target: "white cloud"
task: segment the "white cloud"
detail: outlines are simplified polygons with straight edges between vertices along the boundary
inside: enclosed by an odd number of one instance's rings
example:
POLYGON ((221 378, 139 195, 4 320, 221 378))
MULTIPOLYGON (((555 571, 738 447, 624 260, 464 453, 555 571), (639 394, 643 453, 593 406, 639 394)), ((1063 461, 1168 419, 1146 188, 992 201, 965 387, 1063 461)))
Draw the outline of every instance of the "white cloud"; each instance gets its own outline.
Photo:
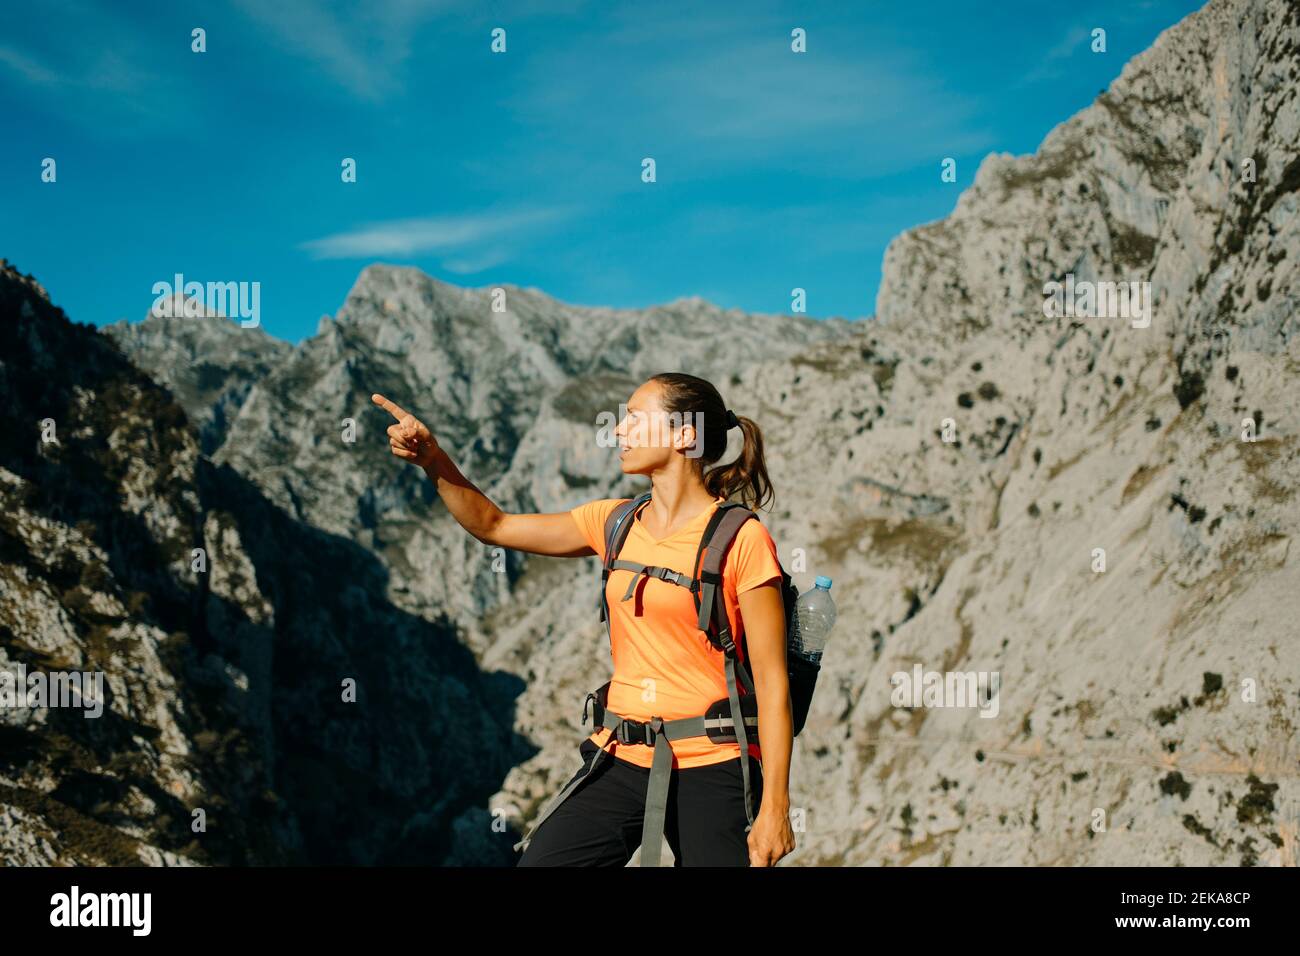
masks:
POLYGON ((510 260, 510 255, 503 249, 488 249, 478 256, 447 259, 442 262, 443 268, 450 272, 460 275, 478 273, 510 260))
POLYGON ((483 244, 495 240, 517 238, 531 230, 565 217, 570 212, 560 207, 508 212, 491 212, 471 215, 406 219, 369 224, 351 230, 302 243, 300 247, 319 259, 331 259, 409 256, 430 252, 453 251, 458 255, 451 261, 461 267, 452 271, 479 271, 471 266, 484 262, 479 268, 486 268, 509 257, 503 246, 496 244, 489 251, 479 248, 483 244))
POLYGON ((12 69, 30 83, 45 86, 55 85, 60 82, 59 75, 33 58, 17 51, 6 47, 0 47, 0 63, 12 69))
MULTIPOLYGON (((0 84, 15 80, 28 86, 26 94, 46 112, 61 115, 82 126, 120 136, 135 137, 145 128, 191 129, 196 111, 180 106, 194 103, 187 77, 168 72, 163 83, 159 74, 157 49, 148 34, 141 32, 130 18, 92 4, 63 0, 36 6, 18 30, 11 27, 0 50, 0 84), (82 37, 94 39, 71 42, 59 31, 64 24, 76 24, 82 37)), ((179 40, 188 49, 188 33, 179 40)))
POLYGON ((1043 61, 1053 61, 1070 57, 1080 50, 1081 46, 1088 46, 1085 42, 1090 40, 1090 31, 1084 27, 1076 25, 1068 29, 1064 37, 1054 46, 1044 52, 1042 57, 1043 61))
MULTIPOLYGON (((648 12, 641 6, 610 7, 609 17, 532 52, 522 66, 522 81, 503 103, 523 127, 537 130, 536 140, 547 143, 548 156, 528 155, 537 169, 552 163, 571 169, 585 160, 568 142, 607 141, 606 155, 689 157, 690 162, 666 162, 660 175, 706 179, 739 163, 800 169, 823 175, 868 177, 936 157, 980 151, 993 143, 989 131, 979 123, 977 98, 946 84, 947 70, 916 52, 894 45, 867 46, 828 23, 810 33, 808 54, 791 51, 788 15, 782 10, 698 11, 688 8, 648 12), (636 124, 612 122, 625 115, 636 116, 636 124)), ((506 171, 511 178, 522 173, 512 164, 506 171)))
POLYGON ((359 99, 374 102, 401 90, 400 68, 410 58, 413 35, 425 22, 464 6, 452 0, 419 3, 414 0, 369 0, 364 6, 319 0, 234 0, 234 5, 268 33, 270 40, 289 53, 317 63, 329 76, 359 99))

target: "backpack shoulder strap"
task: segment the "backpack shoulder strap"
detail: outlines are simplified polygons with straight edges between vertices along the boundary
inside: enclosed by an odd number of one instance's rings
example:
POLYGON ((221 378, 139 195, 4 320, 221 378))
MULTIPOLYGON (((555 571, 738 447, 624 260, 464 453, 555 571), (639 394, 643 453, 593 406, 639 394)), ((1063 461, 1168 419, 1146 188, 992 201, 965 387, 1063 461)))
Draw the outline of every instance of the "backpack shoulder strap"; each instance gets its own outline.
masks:
POLYGON ((739 749, 748 834, 754 821, 749 773, 749 739, 741 697, 742 688, 748 699, 754 700, 755 688, 749 670, 747 655, 742 665, 732 634, 721 590, 723 562, 739 530, 749 519, 757 519, 755 513, 738 503, 727 502, 720 505, 707 526, 696 559, 699 617, 697 623, 714 645, 722 649, 725 659, 724 670, 733 729, 739 749), (714 633, 709 632, 710 618, 714 626, 714 633))
POLYGON ((624 501, 614 508, 607 517, 604 529, 605 552, 604 563, 607 567, 613 563, 630 530, 633 516, 636 511, 651 499, 651 492, 647 491, 634 498, 624 501))
POLYGON ((630 531, 635 514, 651 497, 651 492, 647 491, 634 498, 621 503, 613 509, 606 520, 604 530, 604 541, 605 547, 598 605, 601 621, 609 625, 606 592, 607 581, 619 552, 630 531))
MULTIPOLYGON (((722 583, 722 569, 724 558, 740 529, 746 521, 757 518, 754 512, 734 501, 719 505, 702 536, 694 565, 697 585, 698 628, 708 634, 710 619, 715 616, 714 608, 722 583)), ((709 639, 726 651, 730 642, 730 629, 723 611, 719 632, 709 639)))

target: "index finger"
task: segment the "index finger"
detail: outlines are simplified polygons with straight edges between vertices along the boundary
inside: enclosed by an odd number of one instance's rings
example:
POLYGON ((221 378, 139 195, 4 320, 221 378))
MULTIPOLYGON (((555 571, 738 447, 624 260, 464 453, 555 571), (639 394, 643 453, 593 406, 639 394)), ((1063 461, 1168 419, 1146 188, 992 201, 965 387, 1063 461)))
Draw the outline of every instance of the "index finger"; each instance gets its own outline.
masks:
POLYGON ((399 421, 409 416, 409 413, 393 402, 380 394, 376 393, 372 395, 372 402, 384 408, 399 421))

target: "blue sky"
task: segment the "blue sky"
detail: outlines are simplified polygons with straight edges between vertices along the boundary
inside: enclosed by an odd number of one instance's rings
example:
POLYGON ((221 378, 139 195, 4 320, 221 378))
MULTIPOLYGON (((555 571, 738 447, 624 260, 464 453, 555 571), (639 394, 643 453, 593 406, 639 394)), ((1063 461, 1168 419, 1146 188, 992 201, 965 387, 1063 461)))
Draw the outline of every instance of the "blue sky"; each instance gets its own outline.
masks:
POLYGON ((456 285, 531 285, 566 302, 645 307, 690 295, 750 311, 789 312, 792 287, 807 289, 809 315, 857 318, 873 314, 885 245, 903 229, 946 216, 988 152, 1032 153, 1050 129, 1090 103, 1159 33, 1202 4, 1193 2, 1005 3, 678 3, 371 0, 356 4, 300 0, 236 0, 207 4, 44 2, 9 15, 0 42, 0 255, 38 278, 75 322, 141 320, 153 302, 152 285, 182 272, 188 281, 260 281, 262 328, 292 342, 314 333, 319 316, 336 312, 362 267, 374 261, 413 265, 456 285), (790 30, 806 29, 808 53, 791 53, 790 30), (940 181, 942 158, 957 159, 957 183, 940 181), (57 159, 57 183, 40 182, 43 158, 57 159), (1107 53, 1090 52, 1092 28, 1106 29, 1107 53), (341 182, 342 158, 357 159, 357 183, 341 182), (207 30, 207 53, 191 52, 192 28, 207 30), (491 30, 506 29, 506 54, 491 53, 491 30), (657 161, 657 183, 641 182, 641 160, 657 161))

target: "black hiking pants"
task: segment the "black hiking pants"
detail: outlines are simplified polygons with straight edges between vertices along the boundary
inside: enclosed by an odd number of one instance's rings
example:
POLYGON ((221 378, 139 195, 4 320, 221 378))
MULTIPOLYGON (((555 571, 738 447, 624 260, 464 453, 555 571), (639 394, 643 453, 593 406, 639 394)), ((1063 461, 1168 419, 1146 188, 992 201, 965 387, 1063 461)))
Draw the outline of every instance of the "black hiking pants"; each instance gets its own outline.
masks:
MULTIPOLYGON (((607 755, 598 766, 538 828, 517 866, 625 866, 640 844, 650 770, 607 755)), ((663 832, 672 851, 675 866, 749 866, 749 859, 740 758, 706 766, 672 770, 663 832)), ((761 762, 749 755, 753 813, 756 817, 762 794, 761 762)), ((589 739, 579 745, 585 764, 575 777, 586 772, 597 748, 589 739)))

